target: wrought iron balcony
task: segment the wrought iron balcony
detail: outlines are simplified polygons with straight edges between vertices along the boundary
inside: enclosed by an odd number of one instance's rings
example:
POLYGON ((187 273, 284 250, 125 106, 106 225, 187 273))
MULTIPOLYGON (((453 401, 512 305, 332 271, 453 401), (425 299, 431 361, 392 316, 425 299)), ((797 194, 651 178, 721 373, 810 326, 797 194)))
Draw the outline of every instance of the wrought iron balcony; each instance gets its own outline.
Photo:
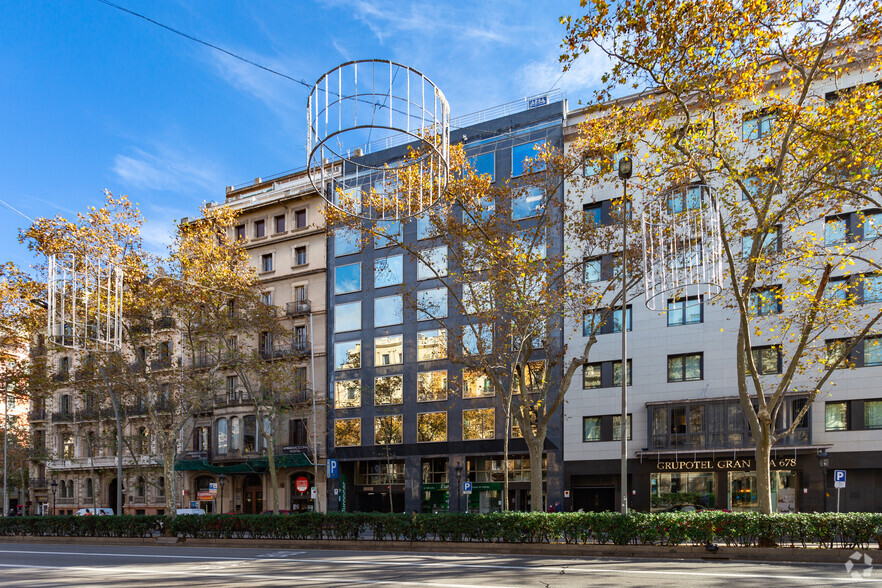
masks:
POLYGON ((32 489, 42 489, 48 487, 48 482, 46 478, 29 478, 29 487, 32 489))
POLYGON ((158 330, 167 329, 171 329, 175 328, 176 322, 174 318, 169 316, 165 316, 158 318, 155 322, 155 328, 158 330))
POLYGON ((45 409, 41 409, 39 410, 31 410, 29 413, 29 420, 32 422, 43 421, 47 420, 47 413, 45 409))
POLYGON ((61 423, 65 422, 69 423, 74 421, 74 414, 69 411, 63 411, 61 412, 56 412, 52 413, 51 421, 54 423, 61 423))
POLYGON ((299 300, 301 301, 288 302, 286 305, 286 314, 289 316, 300 316, 308 314, 311 312, 311 304, 309 300, 299 300))

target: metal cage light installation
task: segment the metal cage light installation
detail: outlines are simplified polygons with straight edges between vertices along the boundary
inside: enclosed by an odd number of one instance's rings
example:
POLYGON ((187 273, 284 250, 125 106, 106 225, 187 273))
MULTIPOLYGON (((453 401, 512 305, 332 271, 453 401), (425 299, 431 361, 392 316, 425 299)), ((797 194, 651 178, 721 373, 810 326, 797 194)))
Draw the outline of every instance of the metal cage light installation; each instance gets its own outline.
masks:
POLYGON ((349 215, 370 220, 396 220, 420 214, 435 203, 445 192, 449 172, 450 112, 448 102, 439 88, 421 73, 407 66, 386 60, 359 60, 345 63, 321 76, 311 90, 307 103, 307 167, 311 183, 330 205, 349 215), (409 147, 393 161, 372 158, 371 153, 406 143, 409 147))
POLYGON ((646 203, 641 218, 643 247, 644 281, 646 305, 651 310, 666 311, 668 299, 701 301, 703 297, 715 297, 723 290, 723 257, 719 209, 711 188, 705 185, 689 185, 663 193, 646 203))
POLYGON ((121 327, 123 272, 114 263, 82 255, 60 254, 51 256, 48 261, 48 297, 47 328, 52 341, 59 346, 84 351, 106 352, 117 351, 121 348, 122 325, 121 327))

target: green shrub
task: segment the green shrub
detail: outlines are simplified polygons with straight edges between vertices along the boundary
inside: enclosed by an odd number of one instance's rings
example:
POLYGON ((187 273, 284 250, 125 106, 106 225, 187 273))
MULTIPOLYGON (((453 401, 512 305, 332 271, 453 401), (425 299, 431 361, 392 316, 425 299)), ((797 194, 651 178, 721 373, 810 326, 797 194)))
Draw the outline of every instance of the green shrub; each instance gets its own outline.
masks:
POLYGON ((219 539, 340 540, 435 541, 457 541, 514 543, 627 544, 664 545, 703 544, 712 540, 730 546, 759 546, 763 545, 802 546, 816 544, 824 548, 867 548, 882 532, 882 513, 806 513, 763 515, 756 513, 734 513, 719 511, 702 511, 691 513, 630 513, 626 516, 611 512, 597 513, 549 513, 515 512, 484 514, 447 513, 443 514, 363 513, 307 513, 292 515, 185 515, 172 518, 157 516, 86 516, 0 517, 0 535, 91 537, 150 537, 163 527, 174 536, 219 539))

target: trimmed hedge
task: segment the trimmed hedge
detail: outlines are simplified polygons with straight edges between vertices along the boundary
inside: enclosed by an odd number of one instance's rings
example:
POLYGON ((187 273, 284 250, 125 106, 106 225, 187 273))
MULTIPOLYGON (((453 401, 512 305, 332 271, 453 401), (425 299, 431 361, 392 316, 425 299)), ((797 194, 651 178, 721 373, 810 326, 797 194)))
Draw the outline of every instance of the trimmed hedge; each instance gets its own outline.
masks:
POLYGON ((867 548, 882 535, 882 513, 807 513, 764 515, 756 513, 732 513, 720 511, 703 511, 692 513, 632 513, 624 517, 616 513, 526 513, 460 514, 308 513, 293 515, 182 515, 172 519, 161 516, 61 516, 0 518, 0 535, 95 537, 150 537, 162 531, 178 536, 200 538, 216 538, 302 540, 316 539, 335 540, 458 541, 506 543, 633 544, 662 545, 700 545, 711 541, 732 546, 806 546, 814 543, 823 548, 867 548))

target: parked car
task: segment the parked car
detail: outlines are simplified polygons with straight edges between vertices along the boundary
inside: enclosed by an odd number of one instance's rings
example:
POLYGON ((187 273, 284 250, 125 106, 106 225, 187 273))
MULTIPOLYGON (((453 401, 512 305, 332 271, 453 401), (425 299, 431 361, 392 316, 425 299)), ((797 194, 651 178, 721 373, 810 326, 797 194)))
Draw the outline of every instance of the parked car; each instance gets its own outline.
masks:
POLYGON ((109 508, 82 508, 75 512, 73 516, 90 516, 95 515, 102 516, 113 515, 114 513, 113 509, 109 508))
POLYGON ((205 515, 206 513, 205 509, 199 508, 194 509, 192 508, 183 508, 175 510, 177 515, 205 515))
POLYGON ((678 505, 674 505, 664 510, 664 512, 695 512, 709 510, 708 508, 702 505, 694 504, 680 504, 678 505))

